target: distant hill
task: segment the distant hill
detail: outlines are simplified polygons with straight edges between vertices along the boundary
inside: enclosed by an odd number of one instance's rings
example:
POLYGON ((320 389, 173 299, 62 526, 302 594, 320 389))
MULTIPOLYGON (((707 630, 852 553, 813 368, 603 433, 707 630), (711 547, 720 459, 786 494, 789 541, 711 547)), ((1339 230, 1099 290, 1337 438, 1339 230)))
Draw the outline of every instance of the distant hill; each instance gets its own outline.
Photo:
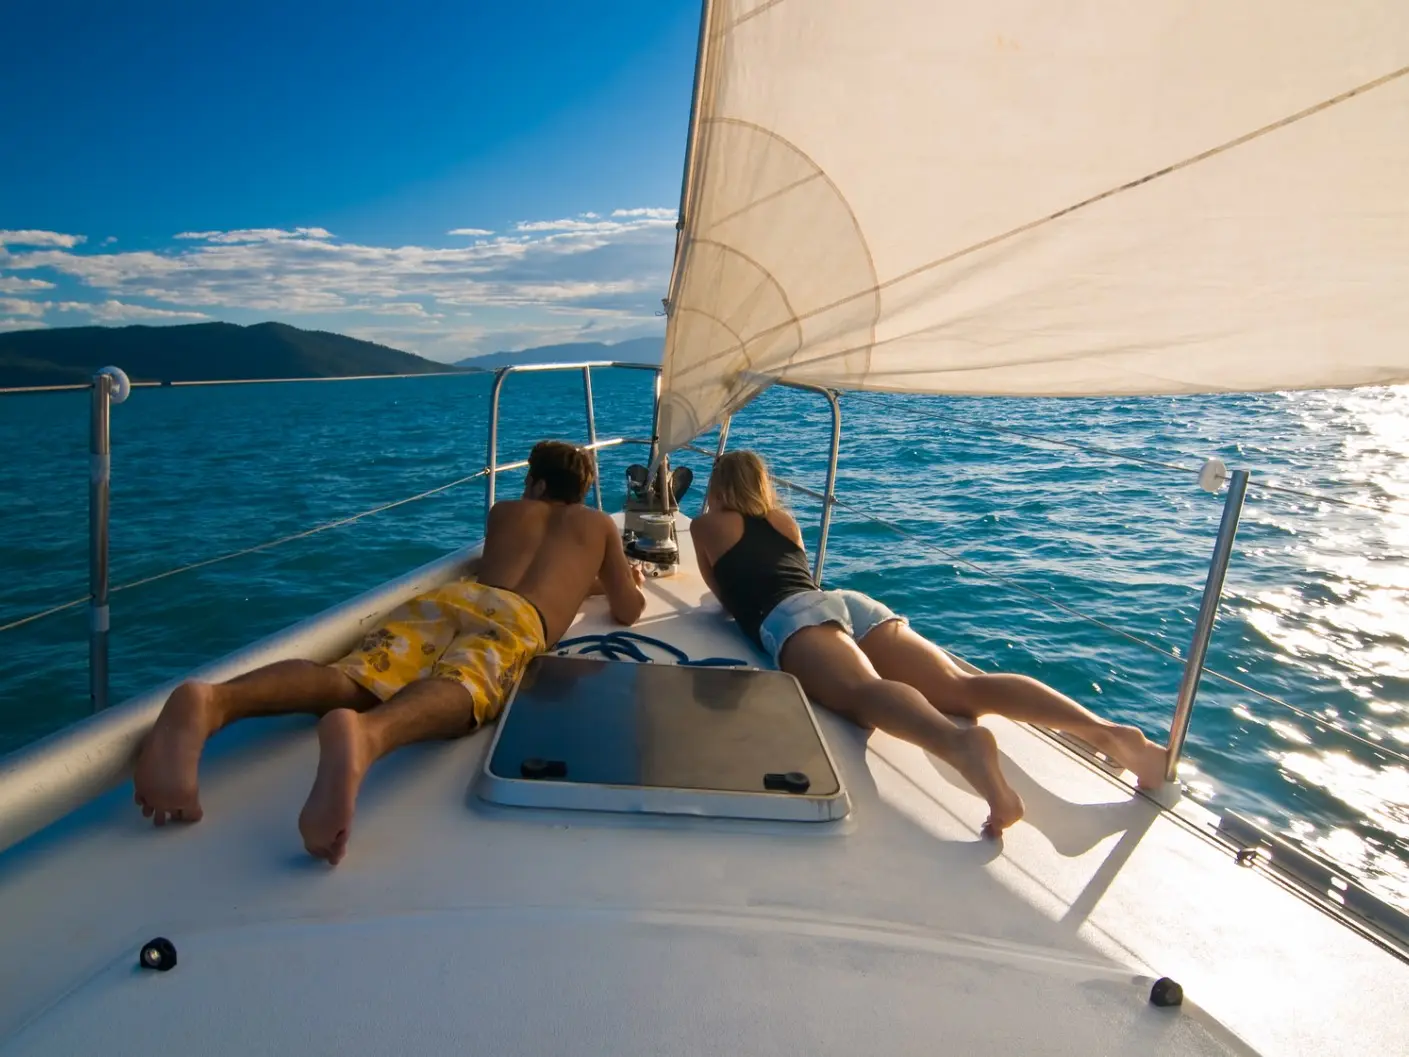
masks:
POLYGON ((307 378, 357 375, 412 374, 451 370, 457 368, 382 345, 327 332, 304 330, 281 323, 269 322, 248 326, 220 322, 172 326, 83 327, 25 330, 0 334, 0 388, 85 383, 94 371, 109 364, 123 368, 133 381, 204 381, 270 378, 307 378))
POLYGON ((486 370, 506 366, 530 363, 569 363, 604 360, 657 364, 661 362, 663 351, 663 337, 647 337, 611 344, 596 342, 574 343, 544 346, 511 352, 499 352, 471 357, 458 361, 458 366, 486 370))

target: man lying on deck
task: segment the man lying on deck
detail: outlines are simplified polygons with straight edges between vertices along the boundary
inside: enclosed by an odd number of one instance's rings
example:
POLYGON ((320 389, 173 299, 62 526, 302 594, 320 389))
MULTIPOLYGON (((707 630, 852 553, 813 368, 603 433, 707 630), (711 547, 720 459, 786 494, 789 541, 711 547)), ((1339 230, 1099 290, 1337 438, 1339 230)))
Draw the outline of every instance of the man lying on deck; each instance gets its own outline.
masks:
POLYGON ((1134 772, 1142 788, 1163 785, 1165 750, 1134 727, 1116 724, 1097 716, 1056 690, 1026 676, 1007 674, 969 674, 942 650, 910 629, 906 621, 877 600, 851 590, 821 591, 813 580, 797 523, 779 506, 766 465, 756 453, 736 450, 718 458, 707 491, 708 511, 692 522, 691 534, 703 579, 741 628, 772 657, 779 668, 796 676, 812 701, 866 728, 878 728, 924 748, 954 766, 988 802, 990 813, 983 830, 994 837, 1023 816, 1024 804, 1002 775, 994 735, 982 726, 957 726, 949 716, 975 720, 989 713, 1074 734, 1134 772))
POLYGON ((344 857, 359 787, 370 764, 388 752, 416 741, 463 736, 494 720, 527 662, 561 637, 590 592, 605 591, 614 620, 631 626, 645 607, 640 570, 628 562, 612 518, 582 504, 596 471, 592 453, 563 442, 543 441, 532 448, 523 499, 495 504, 490 513, 477 581, 458 581, 432 590, 398 607, 347 656, 329 666, 302 660, 280 661, 218 685, 191 681, 174 690, 141 750, 134 779, 136 801, 155 823, 199 821, 198 764, 208 735, 241 718, 300 712, 318 714, 319 764, 313 786, 298 823, 308 853, 335 865, 344 857))

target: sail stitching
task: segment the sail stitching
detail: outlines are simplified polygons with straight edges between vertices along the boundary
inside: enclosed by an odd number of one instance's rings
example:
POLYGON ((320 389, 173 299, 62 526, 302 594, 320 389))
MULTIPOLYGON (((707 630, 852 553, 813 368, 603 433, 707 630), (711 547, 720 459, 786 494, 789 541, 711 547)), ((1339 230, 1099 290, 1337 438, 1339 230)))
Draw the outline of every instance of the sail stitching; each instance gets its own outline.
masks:
MULTIPOLYGON (((802 332, 797 323, 801 317, 791 303, 784 287, 761 263, 737 248, 715 240, 700 238, 691 238, 691 245, 710 245, 724 253, 735 255, 753 267, 773 285, 782 301, 789 316, 787 320, 745 340, 714 314, 698 308, 687 309, 718 323, 734 334, 751 369, 753 365, 745 345, 767 334, 780 332, 790 326, 797 326, 797 344, 793 356, 802 344, 802 332)), ((687 366, 679 372, 682 377, 691 371, 687 366)), ((704 363, 697 363, 695 367, 703 367, 704 363)), ((681 305, 681 310, 686 310, 686 306, 681 305)))
POLYGON ((767 0, 747 13, 738 17, 733 23, 719 31, 720 35, 731 31, 740 25, 756 17, 770 9, 784 2, 784 0, 767 0))
MULTIPOLYGON (((746 366, 751 370, 753 365, 747 351, 745 341, 737 331, 717 315, 687 305, 683 305, 678 308, 679 312, 697 315, 714 322, 729 333, 737 348, 745 358, 746 366)), ((687 375, 690 369, 686 368, 678 372, 682 376, 687 375)))
MULTIPOLYGON (((789 139, 766 127, 736 118, 717 117, 706 119, 705 124, 737 126, 770 138, 792 152, 812 168, 814 175, 824 181, 849 218, 858 244, 865 258, 867 270, 873 281, 872 286, 822 308, 799 314, 791 305, 782 286, 774 279, 791 315, 790 319, 760 331, 748 340, 755 341, 828 310, 871 295, 875 298, 870 315, 870 336, 874 340, 874 329, 880 315, 879 291, 886 285, 880 283, 873 254, 857 217, 845 195, 821 165, 789 139)), ((803 185, 806 181, 800 180, 711 224, 711 228, 762 202, 803 185)), ((803 345, 800 340, 784 367, 792 367, 803 345)), ((762 265, 737 250, 733 250, 745 259, 773 278, 762 265)), ((870 375, 870 342, 863 347, 867 352, 867 364, 861 375, 870 375)), ((696 238, 687 234, 691 241, 711 241, 696 238)), ((722 243, 714 243, 722 248, 731 249, 722 243)))
POLYGON ((711 222, 707 227, 712 230, 730 221, 759 206, 782 196, 819 178, 825 178, 825 174, 821 170, 817 170, 755 200, 711 222))
MULTIPOLYGON (((909 279, 1020 235, 1126 191, 1132 190, 1221 154, 1392 82, 1409 74, 1409 66, 1405 66, 1219 145, 1090 197, 1043 217, 1036 219, 935 260, 916 267, 898 276, 811 310, 798 317, 798 322, 824 313, 864 297, 873 295, 909 279)), ((755 338, 765 336, 769 330, 760 332, 755 338)))

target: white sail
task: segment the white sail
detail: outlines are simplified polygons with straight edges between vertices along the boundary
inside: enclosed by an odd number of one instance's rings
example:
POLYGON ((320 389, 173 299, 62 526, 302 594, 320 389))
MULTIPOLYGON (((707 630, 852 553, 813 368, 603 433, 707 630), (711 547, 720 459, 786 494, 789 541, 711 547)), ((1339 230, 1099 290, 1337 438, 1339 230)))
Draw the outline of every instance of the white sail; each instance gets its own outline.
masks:
POLYGON ((1157 394, 1352 386, 1409 381, 1409 3, 1404 0, 1218 0, 1090 0, 1076 5, 1036 0, 713 0, 708 10, 679 246, 669 306, 661 432, 666 450, 687 441, 780 377, 853 389, 999 395, 1157 394))

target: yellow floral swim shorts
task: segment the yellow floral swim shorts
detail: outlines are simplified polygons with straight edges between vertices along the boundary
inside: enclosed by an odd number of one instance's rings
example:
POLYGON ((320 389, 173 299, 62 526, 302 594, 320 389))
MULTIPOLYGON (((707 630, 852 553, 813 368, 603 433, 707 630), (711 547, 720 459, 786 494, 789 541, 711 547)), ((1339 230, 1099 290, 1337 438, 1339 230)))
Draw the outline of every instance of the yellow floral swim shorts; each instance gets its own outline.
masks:
POLYGON ((546 649, 545 628, 536 606, 511 591, 461 580, 416 597, 393 610, 380 627, 365 636, 357 649, 333 665, 384 702, 407 685, 429 678, 453 679, 472 695, 476 727, 494 721, 528 661, 546 649))

